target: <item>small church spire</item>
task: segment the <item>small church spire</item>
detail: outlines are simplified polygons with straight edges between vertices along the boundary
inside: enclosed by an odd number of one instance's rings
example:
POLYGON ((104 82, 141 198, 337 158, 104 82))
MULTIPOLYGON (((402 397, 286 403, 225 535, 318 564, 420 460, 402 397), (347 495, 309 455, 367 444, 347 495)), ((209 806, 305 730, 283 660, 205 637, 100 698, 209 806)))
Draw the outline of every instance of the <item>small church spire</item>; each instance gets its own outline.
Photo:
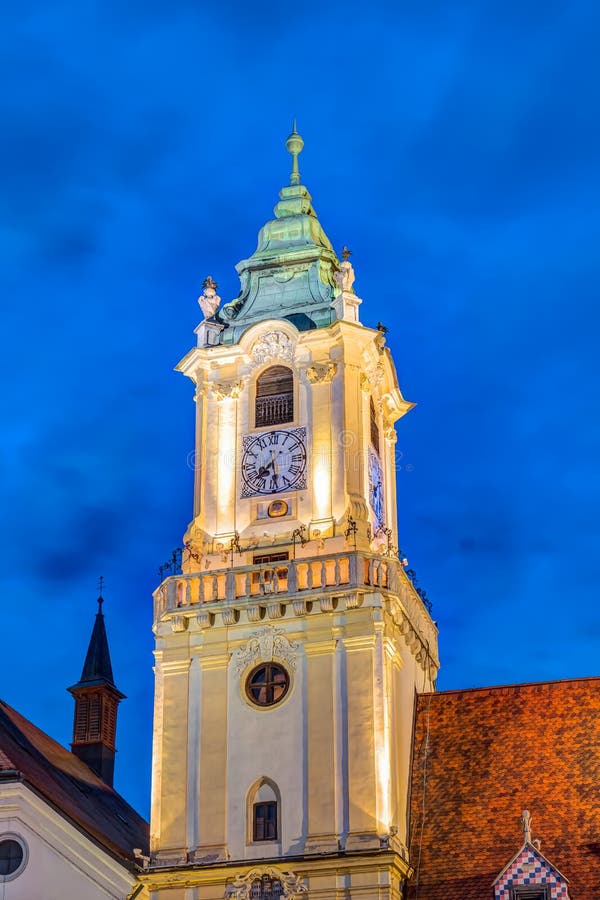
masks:
POLYGON ((290 181, 291 186, 300 184, 300 176, 298 164, 298 157, 304 146, 304 141, 297 131, 296 124, 296 118, 294 118, 292 131, 286 141, 286 148, 291 155, 293 160, 290 181))
POLYGON ((112 786, 114 772, 115 744, 118 704, 125 696, 115 687, 103 612, 103 578, 100 578, 100 593, 97 599, 98 608, 80 679, 76 684, 68 688, 75 700, 72 751, 100 776, 105 781, 112 786))

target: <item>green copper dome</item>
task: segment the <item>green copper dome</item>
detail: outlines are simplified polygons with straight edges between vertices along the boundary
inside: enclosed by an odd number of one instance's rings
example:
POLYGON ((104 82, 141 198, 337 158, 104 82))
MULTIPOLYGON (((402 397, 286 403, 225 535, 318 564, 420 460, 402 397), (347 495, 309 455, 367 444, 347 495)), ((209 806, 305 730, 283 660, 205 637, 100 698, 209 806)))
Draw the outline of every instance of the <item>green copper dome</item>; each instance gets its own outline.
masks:
POLYGON ((294 128, 287 140, 286 145, 293 158, 293 166, 289 185, 280 191, 279 200, 274 209, 275 218, 266 223, 259 232, 257 249, 249 258, 239 262, 236 267, 241 283, 241 292, 234 301, 223 306, 219 314, 221 321, 228 326, 223 333, 223 342, 234 344, 250 325, 269 318, 288 318, 303 330, 329 325, 335 317, 332 303, 337 292, 334 275, 339 265, 335 252, 316 215, 309 192, 300 182, 297 158, 304 144, 293 123, 294 128))

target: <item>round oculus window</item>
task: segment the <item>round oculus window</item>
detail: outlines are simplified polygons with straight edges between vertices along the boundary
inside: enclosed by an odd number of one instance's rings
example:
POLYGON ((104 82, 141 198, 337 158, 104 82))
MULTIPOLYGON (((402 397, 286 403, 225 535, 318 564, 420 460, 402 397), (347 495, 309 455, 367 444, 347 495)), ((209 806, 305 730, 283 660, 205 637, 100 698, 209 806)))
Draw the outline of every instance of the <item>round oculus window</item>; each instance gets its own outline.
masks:
POLYGON ((283 667, 274 663, 263 663, 252 670, 246 679, 246 692, 249 699, 255 704, 262 707, 273 706, 283 699, 289 688, 289 675, 283 667))
POLYGON ((25 844, 15 835, 0 835, 0 883, 5 882, 17 877, 24 868, 27 862, 27 850, 25 844))

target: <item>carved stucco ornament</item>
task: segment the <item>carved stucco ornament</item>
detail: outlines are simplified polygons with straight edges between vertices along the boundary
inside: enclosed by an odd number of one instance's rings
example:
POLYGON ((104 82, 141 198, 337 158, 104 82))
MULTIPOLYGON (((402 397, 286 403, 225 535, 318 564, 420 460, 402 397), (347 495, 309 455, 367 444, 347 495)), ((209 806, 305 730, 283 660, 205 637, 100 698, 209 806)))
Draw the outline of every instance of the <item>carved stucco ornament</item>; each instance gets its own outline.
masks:
POLYGON ((337 371, 337 363, 329 362, 329 363, 311 366, 307 370, 307 377, 310 383, 328 383, 332 381, 337 371))
POLYGON ((397 433, 395 427, 393 423, 386 422, 384 425, 384 436, 386 440, 394 444, 397 442, 397 433))
POLYGON ((279 895, 284 898, 297 898, 308 894, 308 889, 300 877, 290 872, 282 872, 277 868, 269 866, 267 867, 256 867, 252 869, 244 876, 239 876, 226 888, 225 897, 229 900, 251 900, 253 883, 261 879, 266 875, 271 879, 279 881, 284 892, 279 895))
POLYGON ((361 375, 361 387, 364 392, 369 393, 382 382, 385 375, 383 363, 377 363, 376 365, 368 367, 361 375))
POLYGON ((225 399, 237 399, 239 396, 242 389, 242 383, 238 381, 239 382, 225 382, 213 383, 212 388, 213 394, 218 402, 222 401, 225 399))
POLYGON ((271 626, 266 626, 251 634, 247 642, 232 653, 231 663, 238 675, 248 666, 256 660, 265 661, 271 661, 274 657, 286 662, 292 670, 296 670, 296 660, 297 642, 291 641, 287 638, 283 629, 271 626))
POLYGON ((259 365, 270 360, 281 360, 292 362, 294 358, 294 346, 292 341, 285 333, 278 331, 273 331, 265 334, 260 337, 254 345, 251 352, 252 359, 255 365, 259 365))

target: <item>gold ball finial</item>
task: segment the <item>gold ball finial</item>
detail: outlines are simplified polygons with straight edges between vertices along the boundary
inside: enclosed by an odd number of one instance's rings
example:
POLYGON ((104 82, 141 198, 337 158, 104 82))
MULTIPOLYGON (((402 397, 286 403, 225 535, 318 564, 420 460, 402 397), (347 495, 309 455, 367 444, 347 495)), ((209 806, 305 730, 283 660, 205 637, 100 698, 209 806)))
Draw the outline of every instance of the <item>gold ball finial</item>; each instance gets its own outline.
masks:
POLYGON ((298 157, 304 146, 304 141, 297 131, 296 124, 296 120, 294 117, 292 131, 286 141, 286 148, 293 158, 292 172, 290 178, 290 184, 300 184, 300 175, 298 165, 298 157))

